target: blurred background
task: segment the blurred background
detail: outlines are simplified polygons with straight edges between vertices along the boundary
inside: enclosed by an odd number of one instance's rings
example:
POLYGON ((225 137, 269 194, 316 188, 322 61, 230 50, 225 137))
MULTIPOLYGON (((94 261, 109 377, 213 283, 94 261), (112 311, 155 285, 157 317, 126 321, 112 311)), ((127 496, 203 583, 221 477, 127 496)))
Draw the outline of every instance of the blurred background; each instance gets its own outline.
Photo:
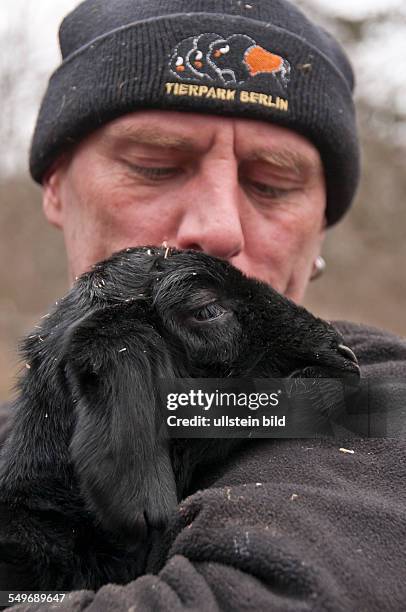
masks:
MULTIPOLYGON (((323 277, 310 286, 305 306, 326 319, 346 319, 383 327, 406 337, 406 4, 404 0, 343 0, 337 3, 326 0, 295 0, 306 12, 336 35, 346 47, 357 74, 357 101, 364 154, 362 185, 351 213, 328 235, 324 251, 328 269, 323 277)), ((0 401, 10 398, 18 367, 17 342, 47 310, 48 306, 67 290, 66 271, 62 234, 46 224, 41 211, 40 189, 30 181, 27 169, 27 152, 38 106, 50 72, 58 63, 57 28, 63 16, 78 4, 77 0, 40 0, 15 0, 2 3, 0 10, 0 141, 2 145, 0 166, 0 401)))

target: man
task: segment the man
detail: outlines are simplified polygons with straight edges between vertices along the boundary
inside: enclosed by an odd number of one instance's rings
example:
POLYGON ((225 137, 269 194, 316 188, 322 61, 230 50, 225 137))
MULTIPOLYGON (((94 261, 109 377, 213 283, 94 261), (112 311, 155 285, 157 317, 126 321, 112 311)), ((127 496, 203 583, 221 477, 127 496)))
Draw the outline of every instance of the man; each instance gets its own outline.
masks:
MULTIPOLYGON (((63 62, 52 77, 41 108, 31 149, 31 174, 44 187, 44 213, 50 222, 63 230, 71 280, 113 252, 129 246, 151 244, 197 249, 226 259, 247 274, 270 283, 298 303, 315 272, 326 227, 338 222, 350 205, 358 182, 359 160, 354 108, 352 103, 353 75, 347 58, 337 42, 285 0, 257 0, 251 4, 229 0, 206 1, 158 0, 87 0, 65 19, 59 31, 63 62)), ((97 594, 79 592, 61 609, 114 610, 402 610, 406 587, 397 570, 406 562, 402 538, 406 532, 404 485, 404 442, 386 439, 352 439, 350 448, 341 448, 333 441, 270 440, 254 441, 220 466, 214 466, 194 482, 195 495, 182 502, 164 538, 152 548, 144 576, 125 586, 106 585, 97 594)), ((393 336, 361 326, 339 324, 339 328, 358 355, 363 376, 406 376, 406 344, 393 336)), ((378 390, 378 404, 390 408, 395 392, 390 384, 378 390)))
POLYGON ((300 302, 320 250, 325 226, 337 222, 350 205, 358 180, 359 166, 358 145, 352 97, 353 77, 349 63, 336 42, 289 5, 279 2, 241 3, 178 5, 165 2, 85 2, 63 21, 60 36, 64 61, 52 78, 39 115, 31 153, 31 175, 44 185, 44 210, 49 221, 64 230, 71 279, 108 254, 130 244, 167 243, 173 246, 196 248, 227 259, 247 273, 269 282, 295 300, 300 302))

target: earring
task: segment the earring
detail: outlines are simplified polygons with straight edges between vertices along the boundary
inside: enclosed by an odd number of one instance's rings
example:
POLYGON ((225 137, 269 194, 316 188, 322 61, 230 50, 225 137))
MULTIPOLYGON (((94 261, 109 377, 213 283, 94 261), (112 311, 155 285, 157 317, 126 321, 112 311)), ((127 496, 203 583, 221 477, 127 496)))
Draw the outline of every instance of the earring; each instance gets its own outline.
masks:
POLYGON ((310 280, 315 280, 321 277, 323 274, 326 268, 326 262, 322 256, 318 256, 314 262, 313 264, 313 268, 310 280))

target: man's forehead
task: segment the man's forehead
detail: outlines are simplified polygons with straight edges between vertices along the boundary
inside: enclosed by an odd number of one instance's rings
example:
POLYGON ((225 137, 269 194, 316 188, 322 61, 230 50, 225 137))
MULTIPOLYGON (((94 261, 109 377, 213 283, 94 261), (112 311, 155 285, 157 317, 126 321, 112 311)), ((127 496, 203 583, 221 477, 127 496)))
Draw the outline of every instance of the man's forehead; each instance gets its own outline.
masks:
POLYGON ((264 121, 229 118, 193 113, 183 113, 171 111, 144 111, 123 116, 101 128, 103 141, 116 146, 146 145, 168 149, 178 149, 190 153, 203 151, 211 147, 217 139, 232 142, 235 148, 249 158, 255 160, 261 159, 281 166, 290 164, 299 168, 304 165, 321 166, 320 155, 312 143, 300 135, 288 129, 273 125, 264 121))

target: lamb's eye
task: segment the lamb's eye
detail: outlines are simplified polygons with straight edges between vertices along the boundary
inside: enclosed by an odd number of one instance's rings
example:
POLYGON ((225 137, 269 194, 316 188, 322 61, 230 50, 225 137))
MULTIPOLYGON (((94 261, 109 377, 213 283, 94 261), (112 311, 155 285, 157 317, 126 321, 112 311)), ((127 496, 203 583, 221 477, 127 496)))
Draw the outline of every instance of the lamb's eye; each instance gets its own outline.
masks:
POLYGON ((195 311, 194 312, 191 318, 195 321, 208 321, 220 318, 222 316, 227 312, 228 312, 226 308, 215 302, 213 302, 195 311))

